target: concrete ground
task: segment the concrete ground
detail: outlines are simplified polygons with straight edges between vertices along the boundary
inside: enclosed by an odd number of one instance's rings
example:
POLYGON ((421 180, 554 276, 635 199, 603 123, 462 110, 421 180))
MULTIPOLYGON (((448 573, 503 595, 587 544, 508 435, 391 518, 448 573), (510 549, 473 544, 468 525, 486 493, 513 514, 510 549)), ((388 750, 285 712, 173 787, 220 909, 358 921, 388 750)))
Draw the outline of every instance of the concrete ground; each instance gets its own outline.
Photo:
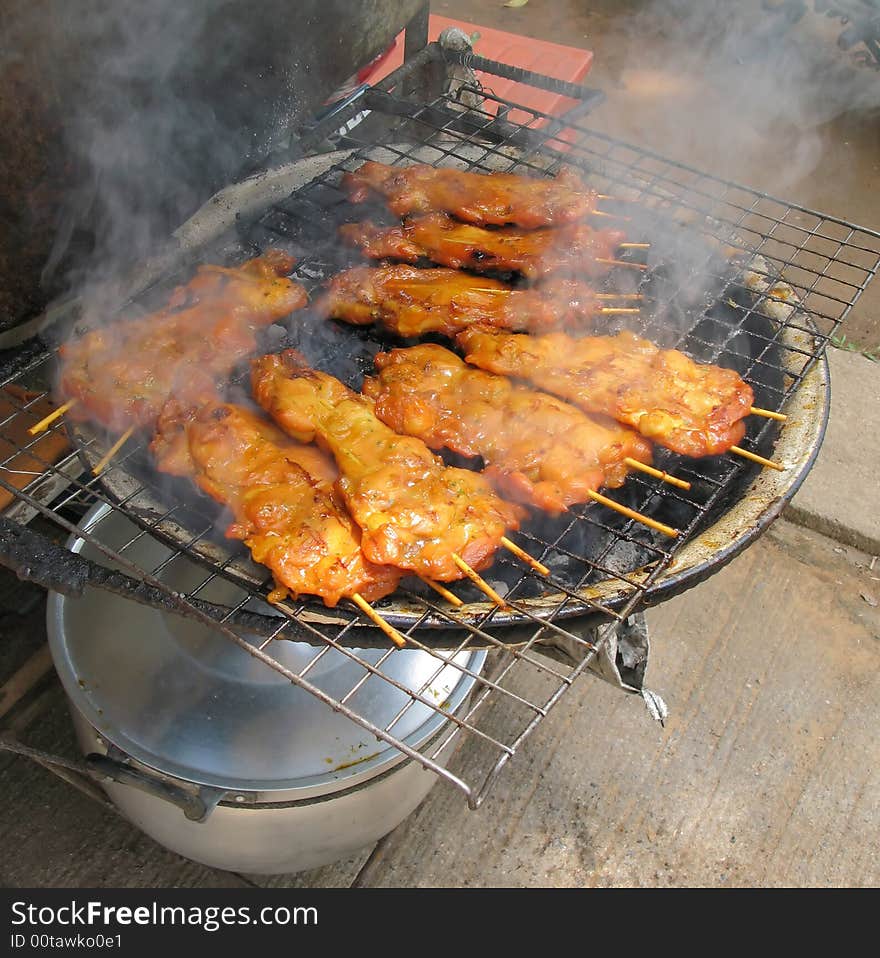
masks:
MULTIPOLYGON (((163 849, 110 810, 28 760, 0 753, 0 883, 12 887, 324 886, 873 886, 880 883, 880 750, 876 734, 880 688, 880 540, 875 476, 880 465, 880 366, 852 352, 832 352, 832 418, 821 458, 787 514, 739 558, 698 588, 651 611, 652 657, 646 684, 663 696, 671 712, 664 728, 650 719, 640 701, 590 677, 579 680, 519 750, 480 809, 470 813, 459 791, 439 783, 416 812, 386 838, 350 859, 312 872, 269 878, 220 872, 189 862, 163 849)), ((696 165, 718 151, 700 137, 694 105, 710 94, 715 108, 731 109, 731 141, 749 144, 746 168, 735 178, 769 190, 791 152, 805 158, 783 196, 875 226, 880 225, 880 194, 875 188, 878 132, 868 110, 786 132, 790 139, 737 139, 736 92, 700 78, 694 56, 668 57, 676 42, 675 32, 644 29, 635 56, 629 15, 644 10, 646 4, 532 0, 518 10, 471 0, 434 3, 436 11, 502 29, 590 47, 598 53, 593 80, 611 95, 596 124, 642 143, 666 135, 656 118, 658 102, 678 104, 677 124, 687 159, 696 165)), ((37 748, 76 754, 61 688, 40 652, 45 641, 42 594, 0 574, 0 680, 27 662, 44 678, 5 718, 37 748)), ((852 315, 852 337, 868 349, 880 343, 879 282, 852 315)), ((479 745, 470 741, 453 758, 452 767, 466 778, 487 759, 479 745)))

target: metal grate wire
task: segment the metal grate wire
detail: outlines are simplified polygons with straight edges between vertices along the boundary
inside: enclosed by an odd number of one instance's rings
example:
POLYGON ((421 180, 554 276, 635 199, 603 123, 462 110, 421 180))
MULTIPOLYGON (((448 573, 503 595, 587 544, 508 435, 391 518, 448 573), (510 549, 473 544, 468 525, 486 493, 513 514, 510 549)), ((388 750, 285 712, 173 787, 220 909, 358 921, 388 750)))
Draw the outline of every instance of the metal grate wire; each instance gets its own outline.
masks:
MULTIPOLYGON (((273 582, 231 547, 217 560, 216 513, 209 504, 169 500, 158 477, 143 473, 147 439, 131 439, 98 479, 87 469, 106 449, 106 437, 77 429, 75 448, 54 462, 44 455, 43 436, 21 440, 22 426, 40 417, 33 411, 50 393, 56 361, 56 347, 37 343, 2 359, 0 378, 11 411, 0 422, 0 483, 16 500, 9 514, 21 522, 38 513, 52 520, 61 536, 75 533, 98 548, 118 574, 105 586, 202 621, 299 686, 460 789, 473 809, 482 803, 497 775, 573 682, 591 665, 605 636, 582 628, 585 613, 609 629, 644 605, 682 547, 746 489, 755 467, 731 456, 696 461, 660 452, 657 465, 694 483, 688 494, 635 474, 615 496, 632 508, 676 525, 682 535, 672 541, 597 506, 574 509, 559 520, 532 522, 517 537, 520 544, 554 571, 549 582, 512 557, 500 556, 493 571, 514 611, 491 608, 469 584, 455 586, 467 606, 458 614, 415 583, 377 606, 418 650, 436 659, 436 671, 420 689, 404 689, 409 701, 386 727, 377 728, 351 707, 355 695, 369 682, 397 683, 384 668, 397 652, 390 649, 374 663, 358 653, 385 640, 353 610, 339 609, 329 616, 312 601, 283 603, 272 615, 263 602, 273 582), (394 733, 415 703, 444 710, 429 694, 431 684, 459 653, 489 648, 488 668, 478 671, 454 664, 475 685, 467 710, 450 716, 442 735, 417 751, 394 733), (333 699, 309 676, 332 648, 360 667, 360 677, 346 694, 333 699), (107 545, 100 524, 78 530, 77 517, 98 501, 135 520, 127 539, 107 545), (469 781, 444 767, 453 745, 464 737, 478 743, 488 758, 469 781), (313 656, 299 671, 290 671, 271 656, 273 644, 286 639, 313 644, 313 656), (146 569, 128 557, 143 537, 156 537, 168 548, 161 561, 146 569), (562 638, 580 650, 574 664, 546 656, 545 642, 562 638), (20 489, 15 473, 33 477, 20 489), (594 586, 610 583, 616 588, 601 594, 594 586), (126 478, 123 496, 113 477, 126 478)), ((442 56, 434 46, 333 117, 338 127, 366 108, 370 115, 339 140, 340 159, 292 195, 224 239, 223 254, 231 262, 279 244, 299 257, 294 277, 312 291, 349 261, 334 239, 340 218, 358 216, 337 188, 342 174, 370 158, 406 165, 417 161, 482 171, 510 170, 547 176, 568 165, 580 170, 593 188, 616 197, 609 207, 652 236, 647 271, 613 276, 617 291, 645 290, 650 305, 630 328, 666 346, 683 349, 703 361, 733 365, 755 388, 761 406, 783 411, 880 266, 880 234, 711 176, 593 131, 576 118, 566 122, 480 89, 477 103, 445 92, 424 102, 403 95, 404 81, 424 62, 442 56)), ((744 446, 762 454, 771 454, 778 424, 752 421, 744 446)), ((168 287, 168 278, 136 298, 145 308, 168 287)), ((357 340, 349 329, 352 350, 382 345, 371 332, 357 340)), ((334 372, 355 383, 358 371, 349 364, 334 372)), ((306 324, 300 336, 321 335, 306 324)), ((318 125, 315 141, 328 134, 318 125)))

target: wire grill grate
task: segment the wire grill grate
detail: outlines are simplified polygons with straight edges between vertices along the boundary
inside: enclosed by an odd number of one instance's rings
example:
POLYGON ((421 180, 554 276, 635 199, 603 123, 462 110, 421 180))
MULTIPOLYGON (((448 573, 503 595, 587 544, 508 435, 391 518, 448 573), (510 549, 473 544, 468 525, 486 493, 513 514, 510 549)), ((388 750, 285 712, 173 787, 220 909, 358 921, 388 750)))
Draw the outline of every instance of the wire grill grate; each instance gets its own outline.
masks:
MULTIPOLYGON (((489 606, 469 583, 454 587, 467 604, 457 613, 415 582, 378 606, 418 650, 436 658, 436 673, 419 689, 406 689, 410 702, 383 728, 374 727, 351 707, 353 700, 367 682, 395 683, 385 669, 395 650, 368 662, 357 650, 385 643, 353 609, 326 610, 312 601, 286 602, 272 613, 262 601, 273 586, 266 571, 253 565, 215 533, 218 515, 207 501, 179 500, 149 467, 145 439, 132 438, 98 479, 88 469, 107 448, 106 437, 79 427, 72 434, 75 449, 56 461, 43 455, 43 437, 25 434, 54 378, 55 348, 37 343, 2 359, 0 378, 11 410, 0 420, 0 485, 16 498, 11 515, 22 522, 38 512, 54 521, 60 535, 73 533, 84 508, 101 501, 134 520, 136 527, 124 541, 103 544, 100 523, 79 533, 102 551, 119 576, 108 586, 205 622, 301 687, 460 788, 473 808, 480 804, 501 768, 596 655, 596 636, 582 620, 614 624, 648 602, 679 553, 703 528, 736 505, 756 476, 756 467, 731 456, 695 461, 661 452, 656 465, 693 483, 688 493, 634 474, 615 498, 681 530, 673 541, 595 505, 572 510, 560 519, 534 521, 516 536, 518 543, 553 570, 549 582, 512 556, 501 556, 487 576, 513 605, 510 613, 489 606), (443 709, 429 694, 431 682, 460 652, 490 648, 490 668, 469 674, 476 686, 466 711, 449 716, 444 734, 417 752, 394 734, 407 710, 417 702, 443 709), (342 697, 329 697, 311 677, 329 649, 336 649, 363 669, 358 681, 342 697), (490 750, 489 767, 470 783, 442 766, 452 746, 464 733, 490 750), (296 673, 272 659, 273 643, 288 639, 312 643, 315 653, 296 673), (167 547, 156 564, 144 569, 127 558, 144 537, 159 539, 167 547), (581 650, 574 665, 547 656, 545 642, 562 639, 581 650)), ((651 238, 646 271, 613 271, 614 290, 644 292, 646 307, 630 329, 702 360, 735 367, 755 388, 758 405, 784 410, 879 267, 880 235, 692 169, 592 131, 575 117, 565 122, 483 91, 465 107, 461 90, 419 103, 399 92, 418 62, 397 72, 333 118, 338 127, 366 107, 368 119, 346 132, 325 171, 223 240, 217 250, 231 262, 278 245, 300 257, 294 276, 311 291, 356 257, 335 241, 338 223, 363 216, 338 190, 339 177, 368 158, 397 163, 425 162, 483 171, 509 170, 544 175, 574 165, 594 188, 615 198, 606 208, 629 219, 628 232, 651 238)), ((298 317, 285 331, 293 345, 354 386, 386 341, 379 334, 298 317)), ((751 417, 745 448, 771 455, 780 428, 776 423, 751 417)), ((168 277, 136 298, 146 308, 169 287, 168 277)), ((415 61, 441 56, 434 46, 415 61)))

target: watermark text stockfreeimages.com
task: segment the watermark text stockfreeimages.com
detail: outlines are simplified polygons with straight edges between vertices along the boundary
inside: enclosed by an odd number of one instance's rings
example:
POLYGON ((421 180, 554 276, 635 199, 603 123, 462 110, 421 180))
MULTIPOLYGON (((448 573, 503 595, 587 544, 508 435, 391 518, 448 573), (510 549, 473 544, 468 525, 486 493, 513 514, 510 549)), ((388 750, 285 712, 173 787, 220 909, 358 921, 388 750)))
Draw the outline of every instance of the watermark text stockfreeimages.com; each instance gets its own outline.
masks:
MULTIPOLYGON (((254 908, 247 906, 162 905, 157 902, 138 906, 110 905, 97 901, 80 902, 73 900, 60 906, 38 905, 16 900, 11 906, 11 925, 22 930, 12 934, 13 947, 22 947, 24 943, 18 943, 18 937, 29 938, 23 931, 26 925, 31 933, 42 927, 100 927, 107 932, 120 927, 143 926, 182 926, 199 927, 208 932, 216 931, 224 927, 247 925, 318 925, 318 910, 313 906, 266 905, 254 908)), ((114 935, 104 935, 110 940, 114 935)))

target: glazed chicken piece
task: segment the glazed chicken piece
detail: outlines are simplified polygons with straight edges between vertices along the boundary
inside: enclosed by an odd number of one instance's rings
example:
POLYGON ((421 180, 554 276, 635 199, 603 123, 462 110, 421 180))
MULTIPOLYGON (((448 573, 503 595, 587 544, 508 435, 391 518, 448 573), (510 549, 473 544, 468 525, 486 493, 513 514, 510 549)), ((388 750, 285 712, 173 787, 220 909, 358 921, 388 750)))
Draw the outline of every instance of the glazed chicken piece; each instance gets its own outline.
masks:
POLYGON ((621 487, 629 471, 624 459, 628 457, 650 464, 651 444, 634 431, 605 418, 593 418, 553 396, 511 383, 510 379, 470 367, 454 353, 438 345, 426 344, 376 355, 375 362, 380 374, 364 381, 364 393, 374 400, 377 416, 396 431, 421 438, 431 449, 448 448, 467 456, 482 456, 487 466, 484 473, 504 496, 557 514, 574 504, 589 500, 588 492, 604 487, 621 487))
POLYGON ((264 356, 253 362, 253 391, 259 403, 289 435, 306 442, 314 438, 334 455, 341 474, 336 486, 362 532, 362 546, 367 557, 375 563, 393 565, 436 580, 449 581, 463 577, 452 556, 456 554, 476 569, 488 566, 507 529, 517 529, 522 510, 500 499, 483 476, 469 470, 446 467, 419 439, 398 435, 376 417, 371 402, 326 373, 309 368, 301 355, 291 350, 279 355, 264 356))
POLYGON ((372 564, 361 551, 361 533, 333 489, 336 470, 331 460, 318 449, 293 441, 270 422, 240 406, 215 400, 194 407, 175 400, 166 404, 159 417, 152 449, 162 471, 192 478, 202 490, 229 509, 234 518, 225 535, 245 542, 254 560, 270 568, 277 587, 269 595, 270 602, 303 595, 320 596, 329 608, 357 592, 370 602, 395 590, 401 575, 400 569, 372 564))
POLYGON ((495 280, 445 268, 420 269, 400 264, 386 267, 356 267, 340 273, 331 281, 327 294, 315 306, 324 315, 356 325, 379 323, 386 329, 403 337, 414 337, 433 332, 451 337, 461 330, 478 323, 502 329, 538 331, 581 325, 601 309, 601 302, 590 287, 576 280, 553 280, 540 289, 516 289, 495 280))
POLYGON ((397 216, 436 211, 449 213, 464 221, 481 225, 502 225, 512 223, 527 229, 570 223, 591 213, 596 206, 597 194, 587 188, 577 176, 569 171, 560 172, 555 178, 538 178, 506 173, 475 173, 421 164, 399 167, 368 161, 355 172, 343 175, 342 186, 352 202, 363 202, 372 192, 381 195, 397 216))
POLYGON ((285 276, 295 263, 286 253, 273 250, 234 269, 203 264, 188 283, 174 290, 164 308, 142 317, 117 320, 95 329, 61 347, 60 391, 66 399, 77 399, 67 416, 80 420, 93 419, 114 432, 133 426, 149 429, 171 395, 185 398, 194 381, 223 379, 237 363, 256 349, 257 331, 307 304, 306 290, 285 276))
POLYGON ((398 227, 378 227, 371 223, 344 224, 339 232, 346 242, 359 248, 371 259, 393 259, 413 263, 426 259, 454 269, 516 271, 533 281, 559 272, 570 272, 593 277, 605 274, 609 266, 595 260, 612 258, 625 233, 615 230, 596 230, 585 224, 575 224, 557 229, 537 229, 529 231, 516 227, 490 229, 458 222, 442 212, 413 217, 398 227))
POLYGON ((488 329, 474 328, 458 334, 457 341, 467 362, 489 371, 525 379, 587 411, 605 414, 635 429, 655 443, 690 457, 721 454, 740 441, 745 431, 744 419, 754 402, 751 387, 733 370, 695 362, 677 350, 666 350, 627 331, 616 335, 575 339, 561 332, 538 336, 498 333, 488 329))

